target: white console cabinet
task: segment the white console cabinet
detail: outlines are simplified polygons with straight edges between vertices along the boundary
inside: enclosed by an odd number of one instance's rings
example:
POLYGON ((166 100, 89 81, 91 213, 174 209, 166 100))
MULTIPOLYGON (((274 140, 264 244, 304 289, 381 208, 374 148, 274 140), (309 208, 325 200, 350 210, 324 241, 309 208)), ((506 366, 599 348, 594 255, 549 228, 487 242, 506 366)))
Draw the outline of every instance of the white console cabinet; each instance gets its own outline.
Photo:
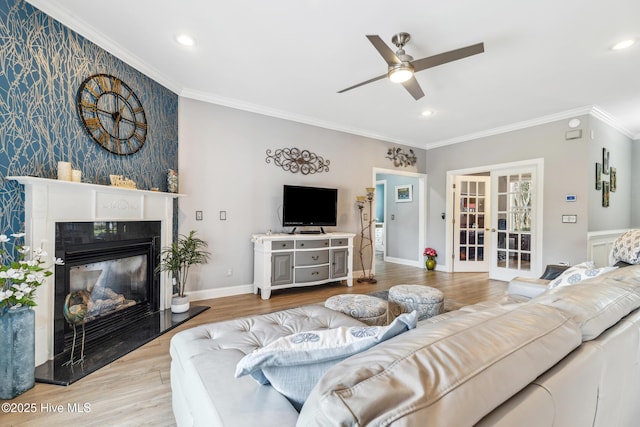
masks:
POLYGON ((254 245, 254 279, 253 290, 256 295, 260 289, 261 299, 269 299, 273 289, 280 289, 303 286, 316 285, 346 280, 347 286, 352 286, 353 243, 354 233, 327 233, 325 234, 256 234, 251 237, 254 245))

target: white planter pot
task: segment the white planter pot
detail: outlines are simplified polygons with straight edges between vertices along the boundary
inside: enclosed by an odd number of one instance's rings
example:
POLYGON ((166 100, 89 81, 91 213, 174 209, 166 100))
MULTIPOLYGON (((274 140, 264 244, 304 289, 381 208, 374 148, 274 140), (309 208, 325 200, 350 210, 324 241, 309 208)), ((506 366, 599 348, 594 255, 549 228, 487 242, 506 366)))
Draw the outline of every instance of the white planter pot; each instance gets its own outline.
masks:
POLYGON ((182 297, 178 296, 173 296, 172 298, 171 305, 171 309, 172 313, 183 313, 189 310, 190 303, 187 295, 186 295, 182 297))

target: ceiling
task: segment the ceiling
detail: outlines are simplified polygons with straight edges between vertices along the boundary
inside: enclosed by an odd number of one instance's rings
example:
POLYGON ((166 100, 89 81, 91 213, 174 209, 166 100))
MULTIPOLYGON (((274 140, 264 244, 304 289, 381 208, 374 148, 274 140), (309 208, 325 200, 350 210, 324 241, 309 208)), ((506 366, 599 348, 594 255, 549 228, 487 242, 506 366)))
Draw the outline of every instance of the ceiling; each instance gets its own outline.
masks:
POLYGON ((508 0, 453 0, 448 2, 429 0, 349 0, 214 1, 210 0, 112 0, 105 4, 82 0, 27 0, 30 3, 180 95, 187 97, 425 149, 591 112, 609 122, 631 138, 640 140, 640 4, 638 0, 543 0, 523 2, 508 0), (401 86, 384 79, 339 95, 337 91, 386 72, 386 64, 364 35, 378 34, 390 47, 393 34, 404 31, 413 37, 404 50, 417 59, 484 41, 486 52, 415 74, 426 95, 416 102, 401 86), (174 37, 184 31, 196 38, 196 46, 188 48, 176 44, 174 37), (639 42, 627 50, 611 51, 612 44, 631 37, 639 42), (425 109, 435 112, 430 118, 420 115, 425 109))

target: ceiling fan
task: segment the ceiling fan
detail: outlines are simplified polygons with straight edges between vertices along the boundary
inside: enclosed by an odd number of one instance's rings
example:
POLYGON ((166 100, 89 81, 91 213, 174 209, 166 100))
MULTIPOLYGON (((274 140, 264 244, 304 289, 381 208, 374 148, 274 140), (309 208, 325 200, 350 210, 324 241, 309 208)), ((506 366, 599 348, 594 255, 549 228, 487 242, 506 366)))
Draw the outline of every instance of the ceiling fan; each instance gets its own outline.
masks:
POLYGON ((392 42, 398 49, 395 53, 386 45, 378 35, 368 35, 366 36, 388 64, 388 72, 384 74, 339 91, 338 93, 342 93, 387 77, 393 82, 402 84, 407 91, 417 100, 423 97, 424 93, 415 78, 414 73, 430 68, 477 54, 484 52, 484 44, 480 43, 442 53, 421 59, 414 60, 412 56, 405 54, 404 47, 412 37, 407 32, 402 32, 392 36, 392 42))

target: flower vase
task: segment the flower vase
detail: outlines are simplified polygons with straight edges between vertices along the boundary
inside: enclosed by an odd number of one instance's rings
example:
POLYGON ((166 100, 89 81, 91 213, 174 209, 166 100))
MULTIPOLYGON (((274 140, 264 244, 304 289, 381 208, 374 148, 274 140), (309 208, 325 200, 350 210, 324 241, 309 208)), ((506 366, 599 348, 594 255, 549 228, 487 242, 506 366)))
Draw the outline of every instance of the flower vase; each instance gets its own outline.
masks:
POLYGON ((23 307, 7 310, 4 314, 0 314, 0 399, 12 399, 33 387, 35 383, 35 313, 31 308, 23 307))
POLYGON ((425 265, 426 265, 427 270, 431 271, 435 269, 436 263, 435 259, 431 257, 429 257, 426 261, 425 265))

